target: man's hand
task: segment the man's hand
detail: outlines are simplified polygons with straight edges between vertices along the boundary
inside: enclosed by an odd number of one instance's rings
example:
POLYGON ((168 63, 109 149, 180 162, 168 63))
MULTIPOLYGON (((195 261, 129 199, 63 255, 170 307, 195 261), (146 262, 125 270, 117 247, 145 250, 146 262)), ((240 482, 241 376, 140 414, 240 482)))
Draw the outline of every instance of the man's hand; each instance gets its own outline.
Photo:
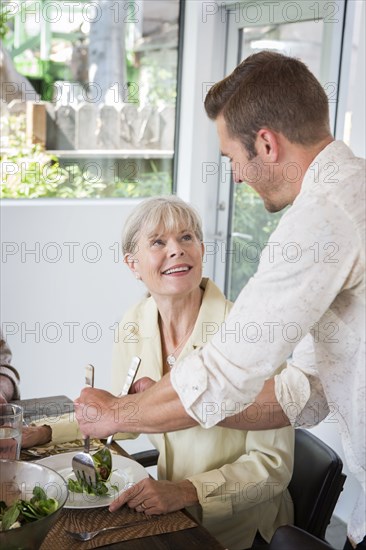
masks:
POLYGON ((109 509, 112 513, 126 503, 129 507, 134 509, 139 512, 143 512, 148 515, 166 514, 183 508, 186 506, 192 505, 198 502, 197 493, 193 484, 189 480, 184 480, 180 482, 162 481, 157 481, 151 478, 147 478, 134 485, 130 488, 122 492, 116 500, 110 505, 109 509))
POLYGON ((120 430, 118 423, 124 419, 128 422, 128 418, 133 423, 133 418, 135 406, 133 402, 124 404, 124 398, 118 398, 112 394, 106 391, 88 387, 83 389, 79 398, 74 402, 75 414, 82 434, 100 438, 106 437, 119 431, 129 431, 125 429, 120 430))
POLYGON ((45 425, 43 426, 31 426, 23 427, 22 432, 22 440, 21 447, 25 449, 35 446, 43 445, 51 441, 52 437, 52 430, 50 426, 45 425))

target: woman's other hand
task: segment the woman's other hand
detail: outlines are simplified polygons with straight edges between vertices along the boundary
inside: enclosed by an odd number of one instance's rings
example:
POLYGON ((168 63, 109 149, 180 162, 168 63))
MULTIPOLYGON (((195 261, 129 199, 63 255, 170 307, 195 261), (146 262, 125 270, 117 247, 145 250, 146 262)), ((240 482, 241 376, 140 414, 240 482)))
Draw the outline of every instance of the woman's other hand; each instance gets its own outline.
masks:
POLYGON ((131 387, 130 392, 131 394, 136 393, 140 393, 145 391, 151 387, 156 383, 155 381, 148 377, 142 377, 134 383, 131 387))
POLYGON ((51 441, 52 437, 52 430, 50 426, 44 425, 42 426, 29 426, 23 427, 22 432, 22 440, 21 447, 25 449, 39 445, 43 445, 51 441))
POLYGON ((139 512, 143 512, 148 515, 157 515, 169 513, 197 503, 198 501, 196 489, 190 481, 186 480, 180 482, 160 481, 148 478, 141 481, 129 489, 125 491, 110 505, 109 509, 112 513, 126 503, 129 507, 134 509, 139 512))

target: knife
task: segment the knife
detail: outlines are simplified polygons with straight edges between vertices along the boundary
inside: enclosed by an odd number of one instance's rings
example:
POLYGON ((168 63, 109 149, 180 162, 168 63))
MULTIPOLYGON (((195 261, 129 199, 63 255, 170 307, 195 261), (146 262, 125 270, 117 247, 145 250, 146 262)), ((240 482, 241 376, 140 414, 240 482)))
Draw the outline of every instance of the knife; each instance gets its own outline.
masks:
POLYGON ((85 385, 91 387, 95 386, 94 385, 94 366, 90 364, 88 364, 85 368, 85 385))
POLYGON ((137 356, 134 356, 131 361, 131 362, 127 375, 124 385, 121 392, 118 396, 119 397, 126 395, 127 395, 133 383, 137 373, 139 366, 141 362, 141 358, 137 356))
MULTIPOLYGON (((131 361, 125 381, 121 393, 116 397, 121 397, 127 395, 133 383, 137 373, 139 366, 141 362, 141 358, 137 356, 134 356, 131 361)), ((109 447, 113 440, 113 434, 108 437, 106 443, 106 447, 109 447)))

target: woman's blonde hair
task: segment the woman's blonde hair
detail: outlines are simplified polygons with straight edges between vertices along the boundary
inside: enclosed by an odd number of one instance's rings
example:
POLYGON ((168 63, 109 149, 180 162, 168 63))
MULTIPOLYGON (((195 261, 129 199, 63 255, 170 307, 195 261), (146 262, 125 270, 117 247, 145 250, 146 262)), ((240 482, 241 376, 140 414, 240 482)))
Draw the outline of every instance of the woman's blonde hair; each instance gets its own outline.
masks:
POLYGON ((124 255, 136 252, 137 243, 142 231, 149 235, 153 234, 156 229, 161 228, 165 231, 178 231, 183 228, 193 232, 199 241, 203 241, 202 223, 199 215, 193 207, 178 197, 173 195, 169 195, 147 199, 140 203, 132 212, 127 219, 122 232, 122 250, 124 255))

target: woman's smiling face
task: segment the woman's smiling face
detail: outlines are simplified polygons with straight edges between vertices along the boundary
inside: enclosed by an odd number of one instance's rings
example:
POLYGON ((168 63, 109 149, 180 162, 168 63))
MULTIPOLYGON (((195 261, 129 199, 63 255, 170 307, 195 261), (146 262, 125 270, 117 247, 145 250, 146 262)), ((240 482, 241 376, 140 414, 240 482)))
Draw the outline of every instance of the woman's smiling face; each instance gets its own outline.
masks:
POLYGON ((182 295, 190 292, 199 286, 202 276, 202 265, 204 246, 192 230, 183 227, 168 231, 160 226, 154 231, 148 234, 143 229, 137 242, 136 252, 127 258, 128 264, 137 277, 143 281, 152 296, 157 295, 182 295))

